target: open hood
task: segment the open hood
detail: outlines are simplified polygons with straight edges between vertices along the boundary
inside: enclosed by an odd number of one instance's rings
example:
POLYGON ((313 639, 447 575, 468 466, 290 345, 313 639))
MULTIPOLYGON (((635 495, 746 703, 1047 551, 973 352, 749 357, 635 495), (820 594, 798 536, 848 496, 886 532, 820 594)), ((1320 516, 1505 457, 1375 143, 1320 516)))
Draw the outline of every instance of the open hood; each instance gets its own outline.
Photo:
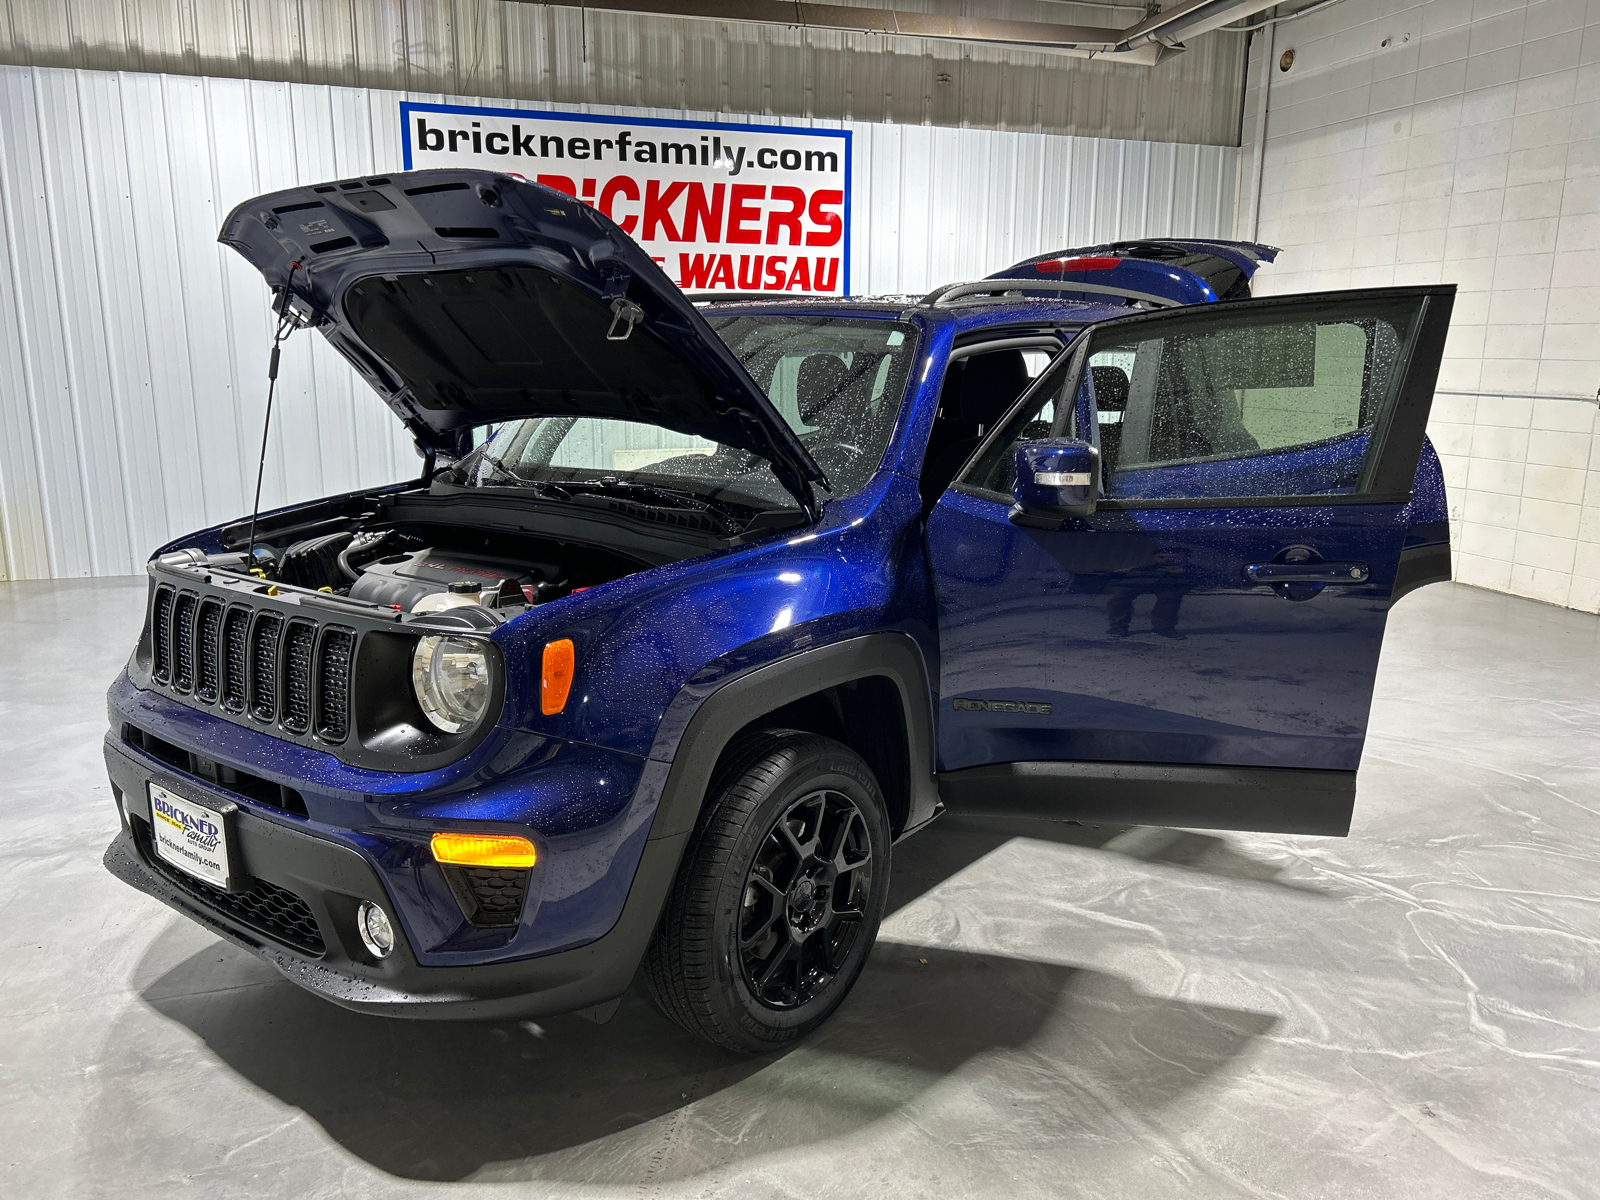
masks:
POLYGON ((1132 297, 1150 297, 1180 305, 1251 298, 1250 282, 1260 263, 1274 261, 1279 249, 1258 243, 1187 239, 1152 239, 1112 243, 1057 251, 1024 260, 992 275, 989 279, 1040 279, 1059 284, 1080 281, 1091 286, 1078 295, 1055 287, 1044 295, 1105 303, 1107 289, 1132 297))
POLYGON ((278 295, 288 285, 291 302, 374 387, 426 449, 451 451, 460 445, 459 431, 474 425, 537 416, 587 416, 637 421, 703 437, 761 455, 810 517, 816 515, 811 483, 827 483, 815 462, 754 380, 667 275, 615 223, 573 197, 513 176, 474 170, 429 170, 291 189, 246 201, 229 215, 218 238, 254 265, 278 295))

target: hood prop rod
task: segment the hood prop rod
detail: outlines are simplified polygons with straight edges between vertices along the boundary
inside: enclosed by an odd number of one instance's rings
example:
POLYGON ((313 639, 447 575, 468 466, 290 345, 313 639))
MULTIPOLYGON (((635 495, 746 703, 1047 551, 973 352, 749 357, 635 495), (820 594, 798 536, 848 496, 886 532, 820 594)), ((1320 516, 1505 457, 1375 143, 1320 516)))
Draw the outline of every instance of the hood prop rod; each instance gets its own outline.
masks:
POLYGON ((290 263, 289 273, 282 288, 277 308, 278 317, 271 346, 268 369, 268 386, 257 478, 255 488, 245 566, 246 572, 254 567, 254 551, 256 540, 256 530, 275 390, 280 358, 281 345, 288 335, 301 326, 298 318, 290 307, 294 274, 301 268, 301 259, 290 263))

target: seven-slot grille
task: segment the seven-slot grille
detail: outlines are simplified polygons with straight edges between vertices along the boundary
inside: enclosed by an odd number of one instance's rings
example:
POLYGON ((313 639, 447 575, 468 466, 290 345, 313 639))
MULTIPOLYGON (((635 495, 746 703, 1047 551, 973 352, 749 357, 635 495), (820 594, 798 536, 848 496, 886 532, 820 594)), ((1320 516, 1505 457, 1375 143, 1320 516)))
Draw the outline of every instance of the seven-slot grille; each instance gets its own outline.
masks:
POLYGON ((289 734, 304 735, 312 731, 327 742, 342 742, 348 736, 351 704, 350 687, 356 638, 354 630, 239 604, 162 585, 157 586, 151 612, 152 680, 161 687, 237 713, 246 712, 263 724, 280 724, 289 734))
MULTIPOLYGON (((195 639, 199 646, 216 647, 225 608, 221 601, 214 598, 205 598, 200 604, 195 639)), ((205 703, 214 703, 219 697, 219 685, 221 677, 221 657, 214 653, 199 655, 199 673, 195 689, 195 695, 205 703)))
POLYGON ((313 653, 318 629, 314 623, 292 619, 288 624, 284 650, 283 724, 286 729, 297 734, 307 733, 311 726, 312 691, 313 687, 313 653))
POLYGON ((257 720, 271 723, 277 715, 279 701, 277 684, 279 673, 278 656, 284 619, 281 614, 273 611, 265 611, 257 614, 252 623, 249 648, 250 656, 249 678, 251 702, 250 713, 257 720))
POLYGON ((348 734, 351 667, 354 654, 355 636, 350 630, 331 626, 324 636, 317 683, 321 700, 318 736, 331 742, 342 742, 348 734))

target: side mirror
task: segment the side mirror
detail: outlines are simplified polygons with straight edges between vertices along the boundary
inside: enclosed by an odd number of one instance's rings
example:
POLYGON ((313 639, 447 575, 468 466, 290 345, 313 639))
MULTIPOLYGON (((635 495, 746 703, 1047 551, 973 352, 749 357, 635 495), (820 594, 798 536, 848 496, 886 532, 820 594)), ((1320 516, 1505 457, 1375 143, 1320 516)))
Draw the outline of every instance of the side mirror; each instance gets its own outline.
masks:
POLYGON ((1012 523, 1057 529, 1065 519, 1086 517, 1094 512, 1099 494, 1099 453, 1091 444, 1077 439, 1053 439, 1020 443, 1015 450, 1014 505, 1009 515, 1012 523))

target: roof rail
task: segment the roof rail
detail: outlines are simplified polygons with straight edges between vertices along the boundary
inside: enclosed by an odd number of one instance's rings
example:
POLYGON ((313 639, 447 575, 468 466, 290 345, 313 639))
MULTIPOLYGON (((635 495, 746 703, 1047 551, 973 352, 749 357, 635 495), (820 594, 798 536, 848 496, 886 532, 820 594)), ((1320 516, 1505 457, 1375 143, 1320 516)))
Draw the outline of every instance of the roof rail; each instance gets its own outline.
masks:
POLYGON ((1009 292, 1030 292, 1047 291, 1100 294, 1134 300, 1160 307, 1177 307, 1179 302, 1171 298, 1114 286, 1088 283, 1075 280, 993 279, 945 285, 923 297, 917 306, 934 308, 947 307, 955 300, 971 296, 999 296, 1009 292))

